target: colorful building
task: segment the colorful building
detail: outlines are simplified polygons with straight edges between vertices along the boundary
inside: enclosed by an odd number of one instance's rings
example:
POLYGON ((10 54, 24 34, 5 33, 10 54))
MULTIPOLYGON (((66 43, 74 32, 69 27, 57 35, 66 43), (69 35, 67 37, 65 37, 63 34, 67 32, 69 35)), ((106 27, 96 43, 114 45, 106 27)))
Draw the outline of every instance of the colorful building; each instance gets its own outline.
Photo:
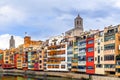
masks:
POLYGON ((68 69, 70 72, 72 68, 72 64, 73 52, 73 43, 74 37, 66 37, 67 41, 67 63, 68 69))
POLYGON ((113 26, 105 27, 104 32, 104 66, 105 74, 113 74, 114 76, 116 69, 115 70, 116 60, 116 56, 118 53, 118 48, 119 44, 117 43, 118 41, 116 37, 117 32, 119 32, 120 28, 120 27, 118 24, 117 26, 113 26))
POLYGON ((49 43, 47 53, 47 66, 46 64, 47 68, 45 68, 49 71, 68 71, 67 62, 67 53, 66 49, 67 51, 67 46, 65 41, 64 36, 55 36, 57 37, 53 37, 49 39, 49 43))
POLYGON ((3 61, 3 50, 0 50, 0 67, 2 67, 3 61))
POLYGON ((3 53, 3 61, 2 68, 14 68, 15 67, 14 62, 14 50, 4 50, 3 53))
POLYGON ((105 74, 104 67, 104 31, 100 31, 94 35, 94 54, 95 68, 95 74, 105 74))

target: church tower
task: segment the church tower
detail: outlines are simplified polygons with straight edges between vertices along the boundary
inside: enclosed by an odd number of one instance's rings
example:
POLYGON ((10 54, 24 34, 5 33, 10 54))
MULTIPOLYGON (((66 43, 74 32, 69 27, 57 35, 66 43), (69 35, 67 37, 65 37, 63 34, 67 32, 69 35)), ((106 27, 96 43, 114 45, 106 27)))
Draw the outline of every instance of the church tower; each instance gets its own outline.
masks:
POLYGON ((12 35, 9 43, 10 43, 10 49, 13 48, 15 48, 15 41, 13 36, 12 35))
POLYGON ((78 13, 78 16, 75 18, 74 23, 75 28, 77 28, 81 29, 82 32, 83 30, 83 20, 79 15, 78 13))

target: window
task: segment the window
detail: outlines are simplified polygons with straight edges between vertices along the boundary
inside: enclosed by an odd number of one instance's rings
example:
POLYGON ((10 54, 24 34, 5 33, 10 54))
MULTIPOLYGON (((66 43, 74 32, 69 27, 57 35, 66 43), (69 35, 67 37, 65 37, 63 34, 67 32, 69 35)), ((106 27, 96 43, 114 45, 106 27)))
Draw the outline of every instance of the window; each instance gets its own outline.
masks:
POLYGON ((72 57, 68 57, 68 62, 71 61, 72 61, 72 57))
POLYGON ((101 62, 103 60, 102 56, 101 58, 101 62))
POLYGON ((39 63, 42 63, 42 61, 41 59, 39 63))
POLYGON ((86 45, 86 41, 82 41, 84 42, 79 42, 78 46, 81 46, 86 45))
POLYGON ((88 62, 90 62, 94 61, 94 58, 92 57, 88 57, 88 62))
POLYGON ((41 64, 40 67, 41 68, 42 68, 41 64))
POLYGON ((74 54, 74 58, 78 58, 78 54, 74 54))
POLYGON ((41 54, 40 57, 41 58, 42 58, 41 54))
POLYGON ((68 67, 72 66, 70 65, 72 64, 68 64, 68 67))
POLYGON ((8 61, 4 62, 7 63, 8 63, 8 61))
POLYGON ((88 66, 87 69, 91 70, 94 69, 92 66, 88 66))
POLYGON ((78 66, 78 69, 86 69, 86 66, 78 66))
POLYGON ((114 55, 105 55, 104 57, 104 61, 107 61, 114 60, 114 55))
POLYGON ((89 44, 95 43, 94 42, 93 40, 89 40, 88 43, 89 44))
POLYGON ((59 68, 59 65, 55 65, 55 68, 59 68))
POLYGON ((78 61, 86 61, 86 56, 78 56, 78 61))
POLYGON ((61 68, 65 68, 65 65, 61 65, 61 68))
POLYGON ((100 63, 100 56, 98 56, 98 63, 100 63))
POLYGON ((100 53, 100 46, 98 46, 98 53, 100 53))
POLYGON ((91 52, 95 49, 92 47, 90 48, 88 48, 88 52, 91 52))
POLYGON ((115 49, 115 44, 109 44, 104 46, 104 50, 108 50, 115 49))
POLYGON ((70 52, 67 52, 67 54, 73 54, 72 51, 68 51, 70 52))
POLYGON ((97 64, 96 67, 98 68, 102 68, 102 64, 97 64))
POLYGON ((115 65, 113 64, 105 64, 105 68, 115 68, 115 65))
POLYGON ((79 51, 80 53, 85 52, 86 52, 86 48, 83 48, 79 49, 79 51))
POLYGON ((72 68, 77 69, 77 66, 72 66, 72 68))
POLYGON ((104 41, 114 40, 115 39, 115 35, 113 35, 105 37, 104 41))
POLYGON ((117 60, 117 65, 120 65, 120 62, 118 61, 117 60))

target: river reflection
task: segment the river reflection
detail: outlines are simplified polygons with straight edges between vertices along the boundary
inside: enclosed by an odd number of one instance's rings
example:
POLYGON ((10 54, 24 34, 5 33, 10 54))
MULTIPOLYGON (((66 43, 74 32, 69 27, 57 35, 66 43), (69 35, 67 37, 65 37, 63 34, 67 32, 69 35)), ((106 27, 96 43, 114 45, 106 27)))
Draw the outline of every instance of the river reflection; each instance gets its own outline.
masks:
POLYGON ((71 78, 72 79, 68 78, 54 77, 43 77, 41 76, 38 78, 39 77, 35 78, 34 76, 28 77, 30 76, 9 76, 11 75, 7 76, 9 75, 5 76, 7 75, 2 75, 1 77, 0 75, 0 80, 79 80, 77 79, 73 79, 71 78), (34 77, 34 78, 33 79, 33 77, 34 77))

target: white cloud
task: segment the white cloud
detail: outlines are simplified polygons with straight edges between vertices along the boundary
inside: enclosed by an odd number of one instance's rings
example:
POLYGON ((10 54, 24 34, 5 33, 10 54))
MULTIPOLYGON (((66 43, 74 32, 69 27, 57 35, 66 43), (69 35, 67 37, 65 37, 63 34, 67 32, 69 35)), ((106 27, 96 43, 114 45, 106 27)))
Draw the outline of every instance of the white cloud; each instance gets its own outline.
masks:
POLYGON ((4 26, 0 28, 0 30, 3 30, 11 27, 13 27, 9 25, 12 25, 14 22, 14 24, 19 23, 20 24, 24 22, 27 16, 25 15, 26 14, 21 11, 14 8, 16 7, 14 7, 7 5, 2 5, 4 6, 0 6, 0 26, 4 26))
MULTIPOLYGON (((10 34, 2 34, 4 35, 0 35, 0 49, 9 49, 9 40, 11 36, 10 34)), ((17 47, 21 44, 23 44, 23 38, 22 37, 13 35, 15 40, 15 46, 17 47)))

